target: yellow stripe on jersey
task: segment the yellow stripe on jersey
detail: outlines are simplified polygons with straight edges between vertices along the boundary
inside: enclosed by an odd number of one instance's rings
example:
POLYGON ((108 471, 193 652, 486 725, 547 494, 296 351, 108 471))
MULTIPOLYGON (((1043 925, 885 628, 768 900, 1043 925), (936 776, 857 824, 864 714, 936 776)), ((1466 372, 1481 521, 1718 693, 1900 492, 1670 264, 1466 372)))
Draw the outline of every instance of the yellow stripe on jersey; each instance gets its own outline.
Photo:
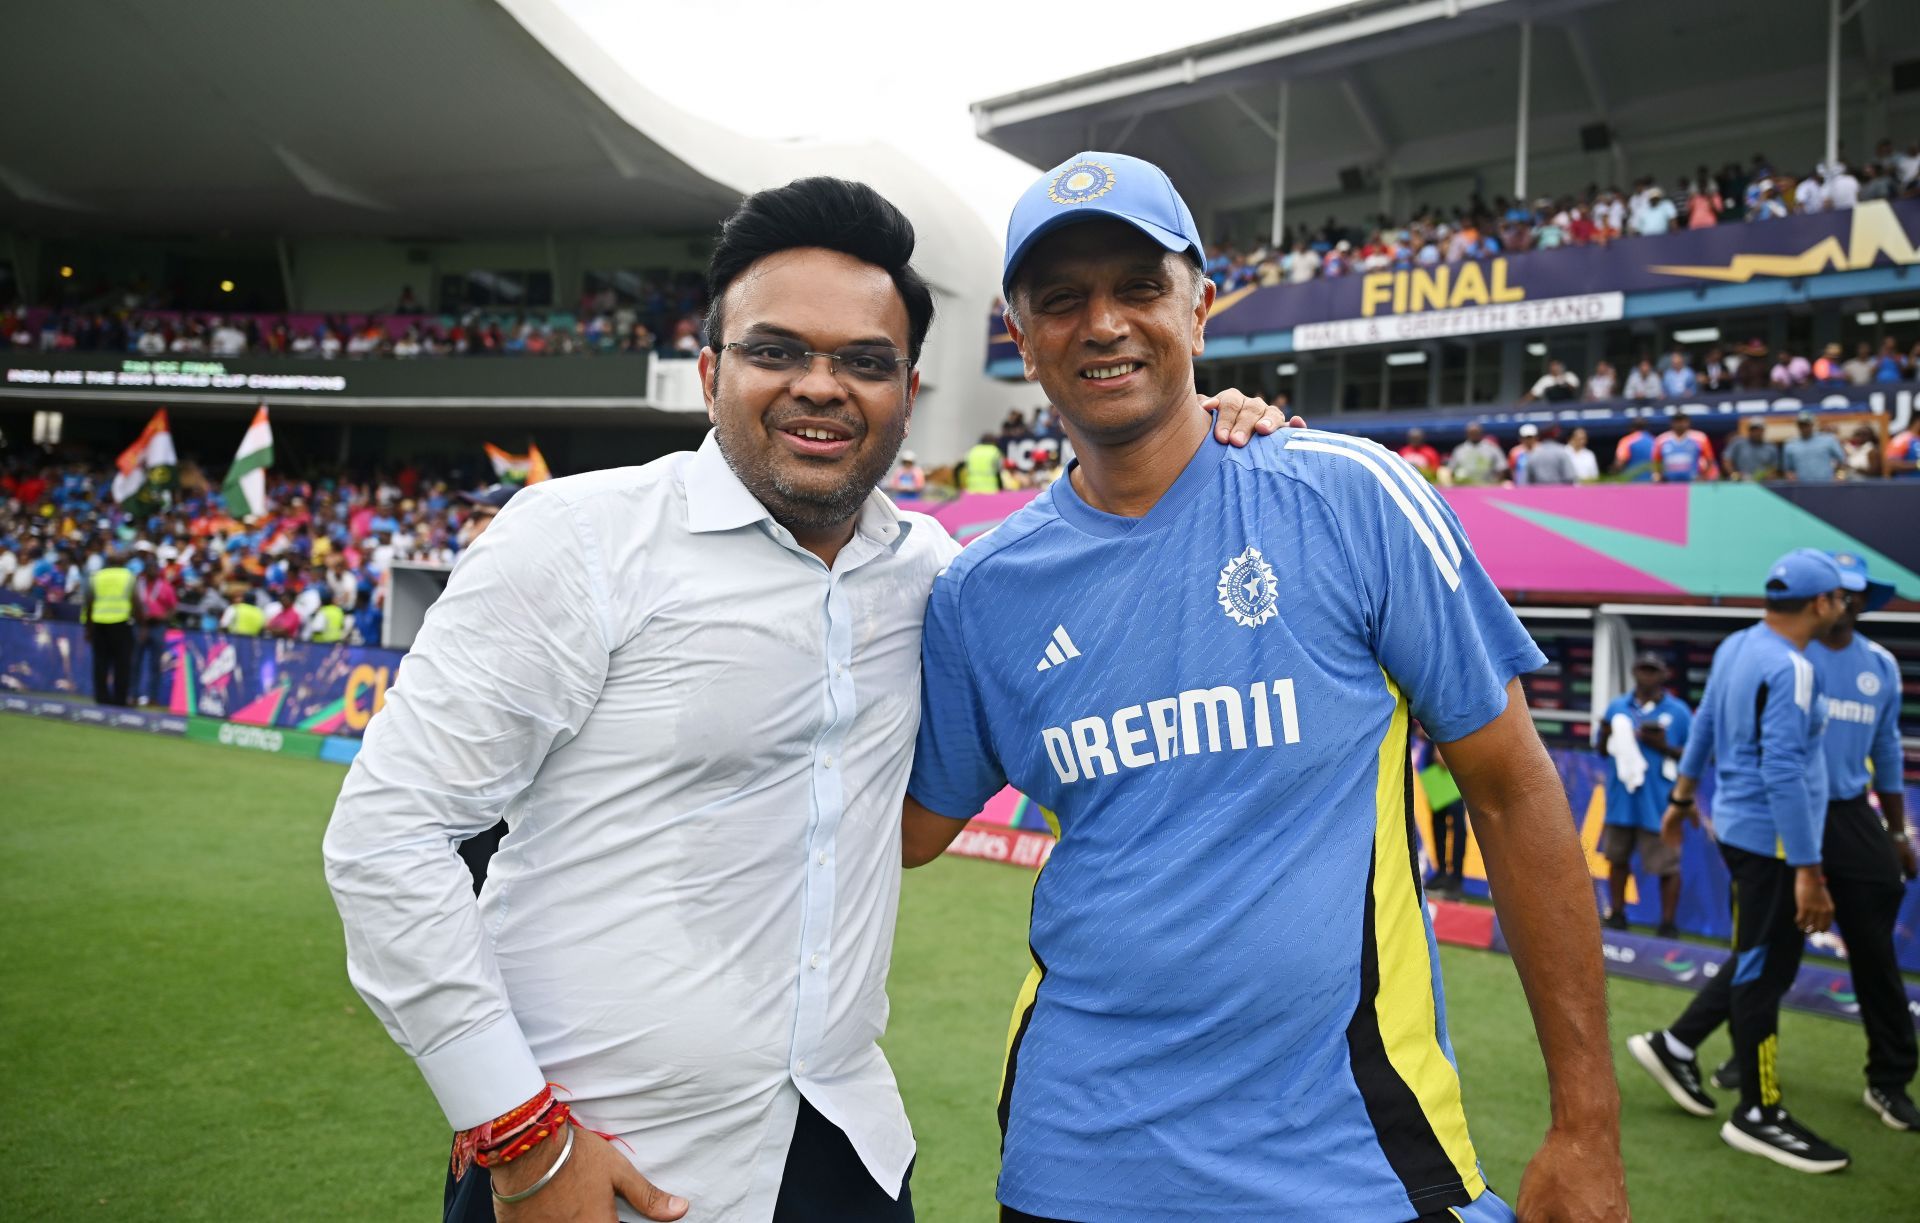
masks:
POLYGON ((1390 726, 1379 747, 1373 880, 1379 987, 1377 1023, 1389 1062, 1415 1096, 1430 1127, 1470 1195, 1477 1197, 1485 1187, 1466 1125, 1458 1076, 1440 1045, 1431 961, 1407 828, 1408 708, 1404 694, 1383 671, 1394 706, 1390 726))
MULTIPOLYGON (((1031 1012, 1045 971, 1035 958, 1031 968, 1018 993, 1010 1019, 1003 1056, 1002 1071, 995 1097, 1002 1101, 1002 1113, 1010 1101, 1008 1094, 1008 1075, 1014 1061, 1015 1048, 1031 1012)), ((1058 843, 1061 837, 1060 825, 1056 814, 1044 807, 1037 808, 1058 843)), ((1033 887, 1037 890, 1039 879, 1045 868, 1035 873, 1033 887)))

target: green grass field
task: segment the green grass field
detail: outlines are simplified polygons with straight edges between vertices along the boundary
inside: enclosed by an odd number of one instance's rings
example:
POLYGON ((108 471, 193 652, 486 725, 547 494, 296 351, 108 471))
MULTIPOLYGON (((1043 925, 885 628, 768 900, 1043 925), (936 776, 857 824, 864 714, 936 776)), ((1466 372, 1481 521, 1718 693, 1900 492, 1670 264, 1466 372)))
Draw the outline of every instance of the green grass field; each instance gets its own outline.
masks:
MULTIPOLYGON (((257 1220, 436 1220, 447 1133, 425 1086, 347 985, 338 923, 320 873, 319 843, 342 769, 129 733, 0 716, 0 1047, 7 1120, 0 1124, 0 1219, 257 1220)), ((948 860, 908 876, 892 983, 893 1013, 888 1045, 921 1146, 914 1187, 920 1218, 936 1223, 990 1220, 998 1145, 992 1106, 1009 1004, 1024 973, 1028 875, 1005 865, 948 860)), ((1782 1066, 1791 1102, 1805 1119, 1855 1154, 1856 1167, 1834 1177, 1802 1177, 1724 1148, 1714 1124, 1683 1116, 1628 1061, 1622 1069, 1629 1182, 1638 1219, 1913 1218, 1920 1138, 1887 1130, 1859 1104, 1863 1039, 1854 1025, 1791 1014, 1784 1021, 1782 1066)), ((1544 1075, 1512 966, 1503 956, 1448 948, 1442 956, 1472 1130, 1494 1184, 1510 1195, 1546 1120, 1544 1075)), ((1672 989, 1622 981, 1611 992, 1618 1035, 1664 1023, 1685 1001, 1672 989)))

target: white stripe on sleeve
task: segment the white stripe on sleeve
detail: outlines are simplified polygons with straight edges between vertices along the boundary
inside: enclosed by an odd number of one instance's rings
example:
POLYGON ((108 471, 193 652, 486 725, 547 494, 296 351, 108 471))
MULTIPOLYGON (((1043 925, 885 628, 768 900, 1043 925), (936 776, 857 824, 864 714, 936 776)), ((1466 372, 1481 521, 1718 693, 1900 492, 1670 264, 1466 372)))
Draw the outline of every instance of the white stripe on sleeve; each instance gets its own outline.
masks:
POLYGON ((1316 430, 1301 431, 1313 439, 1346 444, 1359 448, 1381 460, 1413 495, 1456 566, 1462 562, 1462 554, 1444 515, 1440 512, 1438 495, 1430 483, 1411 468, 1410 464, 1389 449, 1369 439, 1316 430))
POLYGON ((1374 475, 1409 522, 1439 569, 1450 589, 1457 590, 1460 585, 1460 576, 1426 522, 1388 471, 1367 452, 1345 446, 1296 437, 1287 442, 1287 450, 1304 450, 1336 455, 1359 463, 1374 475))

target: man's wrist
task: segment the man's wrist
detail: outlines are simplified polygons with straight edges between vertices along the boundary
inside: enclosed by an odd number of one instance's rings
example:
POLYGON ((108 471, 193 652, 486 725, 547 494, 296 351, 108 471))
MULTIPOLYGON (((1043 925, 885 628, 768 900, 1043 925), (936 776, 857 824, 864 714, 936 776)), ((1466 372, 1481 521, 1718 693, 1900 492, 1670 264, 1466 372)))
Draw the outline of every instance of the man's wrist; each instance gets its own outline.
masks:
POLYGON ((502 1195, 511 1195, 530 1185, 544 1174, 558 1157, 563 1143, 565 1125, 547 1138, 509 1162, 494 1166, 488 1170, 493 1188, 502 1195))

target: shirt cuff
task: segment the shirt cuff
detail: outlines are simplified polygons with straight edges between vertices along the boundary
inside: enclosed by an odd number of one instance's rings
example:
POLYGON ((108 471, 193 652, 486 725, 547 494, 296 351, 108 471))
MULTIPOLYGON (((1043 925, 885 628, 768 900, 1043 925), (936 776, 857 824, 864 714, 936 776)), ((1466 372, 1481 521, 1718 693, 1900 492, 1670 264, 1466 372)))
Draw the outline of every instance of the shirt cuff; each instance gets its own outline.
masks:
POLYGON ((454 1131, 473 1128, 504 1114, 541 1093, 547 1081, 517 1023, 510 1014, 486 1028, 460 1038, 415 1060, 454 1131))

